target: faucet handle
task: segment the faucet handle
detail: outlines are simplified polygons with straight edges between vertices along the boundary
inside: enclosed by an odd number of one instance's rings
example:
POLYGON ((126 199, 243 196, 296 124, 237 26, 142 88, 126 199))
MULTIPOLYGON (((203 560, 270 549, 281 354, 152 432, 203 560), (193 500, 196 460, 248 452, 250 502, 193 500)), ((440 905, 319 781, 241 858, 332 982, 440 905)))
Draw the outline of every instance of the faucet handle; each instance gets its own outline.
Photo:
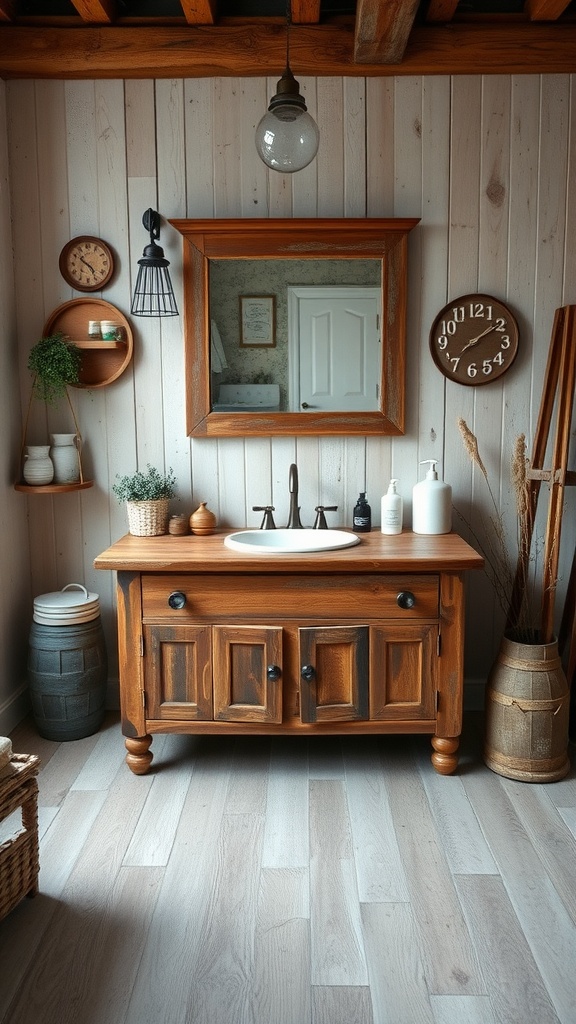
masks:
POLYGON ((274 529, 276 528, 272 513, 276 507, 268 505, 269 506, 253 506, 252 511, 263 511, 264 515, 259 529, 274 529))
POLYGON ((314 529, 326 529, 328 528, 325 516, 325 511, 337 511, 339 506, 324 506, 320 505, 315 507, 315 510, 317 514, 314 524, 314 529))

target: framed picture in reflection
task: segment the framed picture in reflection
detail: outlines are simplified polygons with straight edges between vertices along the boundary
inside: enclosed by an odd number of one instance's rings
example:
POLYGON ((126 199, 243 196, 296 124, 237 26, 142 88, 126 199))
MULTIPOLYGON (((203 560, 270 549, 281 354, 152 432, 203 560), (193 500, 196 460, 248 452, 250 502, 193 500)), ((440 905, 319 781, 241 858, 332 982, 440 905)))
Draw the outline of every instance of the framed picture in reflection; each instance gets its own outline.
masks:
POLYGON ((276 343, 275 304, 275 295, 241 295, 239 299, 240 303, 240 347, 275 347, 276 343))

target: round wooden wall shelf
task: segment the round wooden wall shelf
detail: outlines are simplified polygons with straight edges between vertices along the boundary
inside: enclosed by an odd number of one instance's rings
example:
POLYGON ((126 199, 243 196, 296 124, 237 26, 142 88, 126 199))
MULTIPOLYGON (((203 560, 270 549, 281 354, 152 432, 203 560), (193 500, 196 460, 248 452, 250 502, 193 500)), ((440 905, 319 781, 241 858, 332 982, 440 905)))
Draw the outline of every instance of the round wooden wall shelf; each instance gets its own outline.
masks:
POLYGON ((14 490, 28 493, 41 494, 58 493, 81 490, 89 488, 93 486, 94 480, 63 484, 30 485, 23 483, 14 484, 14 490))
POLYGON ((80 380, 76 387, 85 388, 94 388, 106 386, 118 378, 130 363, 133 353, 133 334, 129 321, 117 308, 107 301, 96 298, 78 298, 60 305, 49 317, 44 327, 44 337, 61 332, 82 351, 82 361, 79 375, 80 380), (110 342, 88 338, 88 324, 90 320, 112 320, 123 325, 126 341, 110 342))

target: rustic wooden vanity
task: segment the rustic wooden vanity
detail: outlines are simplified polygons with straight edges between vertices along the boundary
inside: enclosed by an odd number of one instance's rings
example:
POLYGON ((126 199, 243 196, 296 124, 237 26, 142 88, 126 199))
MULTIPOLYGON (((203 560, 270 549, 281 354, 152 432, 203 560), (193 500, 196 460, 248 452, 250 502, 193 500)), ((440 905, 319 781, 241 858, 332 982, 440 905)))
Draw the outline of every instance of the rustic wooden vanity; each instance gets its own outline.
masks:
POLYGON ((449 774, 456 770, 462 721, 464 628, 464 571, 481 569, 484 561, 459 535, 419 536, 408 532, 390 537, 375 531, 361 536, 360 545, 342 550, 301 554, 244 554, 225 548, 223 531, 210 536, 123 537, 95 559, 95 568, 117 571, 118 627, 121 707, 128 765, 135 774, 145 774, 152 760, 151 743, 153 733, 271 734, 318 735, 352 733, 431 733, 432 761, 438 773, 449 774))

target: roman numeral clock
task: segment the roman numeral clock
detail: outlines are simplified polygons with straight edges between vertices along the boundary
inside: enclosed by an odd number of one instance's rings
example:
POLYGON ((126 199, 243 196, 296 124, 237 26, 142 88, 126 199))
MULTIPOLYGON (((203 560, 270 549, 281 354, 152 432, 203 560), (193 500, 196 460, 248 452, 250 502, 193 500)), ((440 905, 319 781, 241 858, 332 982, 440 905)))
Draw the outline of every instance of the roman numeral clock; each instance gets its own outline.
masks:
POLYGON ((511 366, 518 352, 519 331, 515 317, 505 303, 491 296, 480 294, 470 294, 458 298, 445 306, 438 314, 433 323, 430 334, 430 351, 435 365, 446 378, 467 386, 479 386, 500 378, 511 366))

